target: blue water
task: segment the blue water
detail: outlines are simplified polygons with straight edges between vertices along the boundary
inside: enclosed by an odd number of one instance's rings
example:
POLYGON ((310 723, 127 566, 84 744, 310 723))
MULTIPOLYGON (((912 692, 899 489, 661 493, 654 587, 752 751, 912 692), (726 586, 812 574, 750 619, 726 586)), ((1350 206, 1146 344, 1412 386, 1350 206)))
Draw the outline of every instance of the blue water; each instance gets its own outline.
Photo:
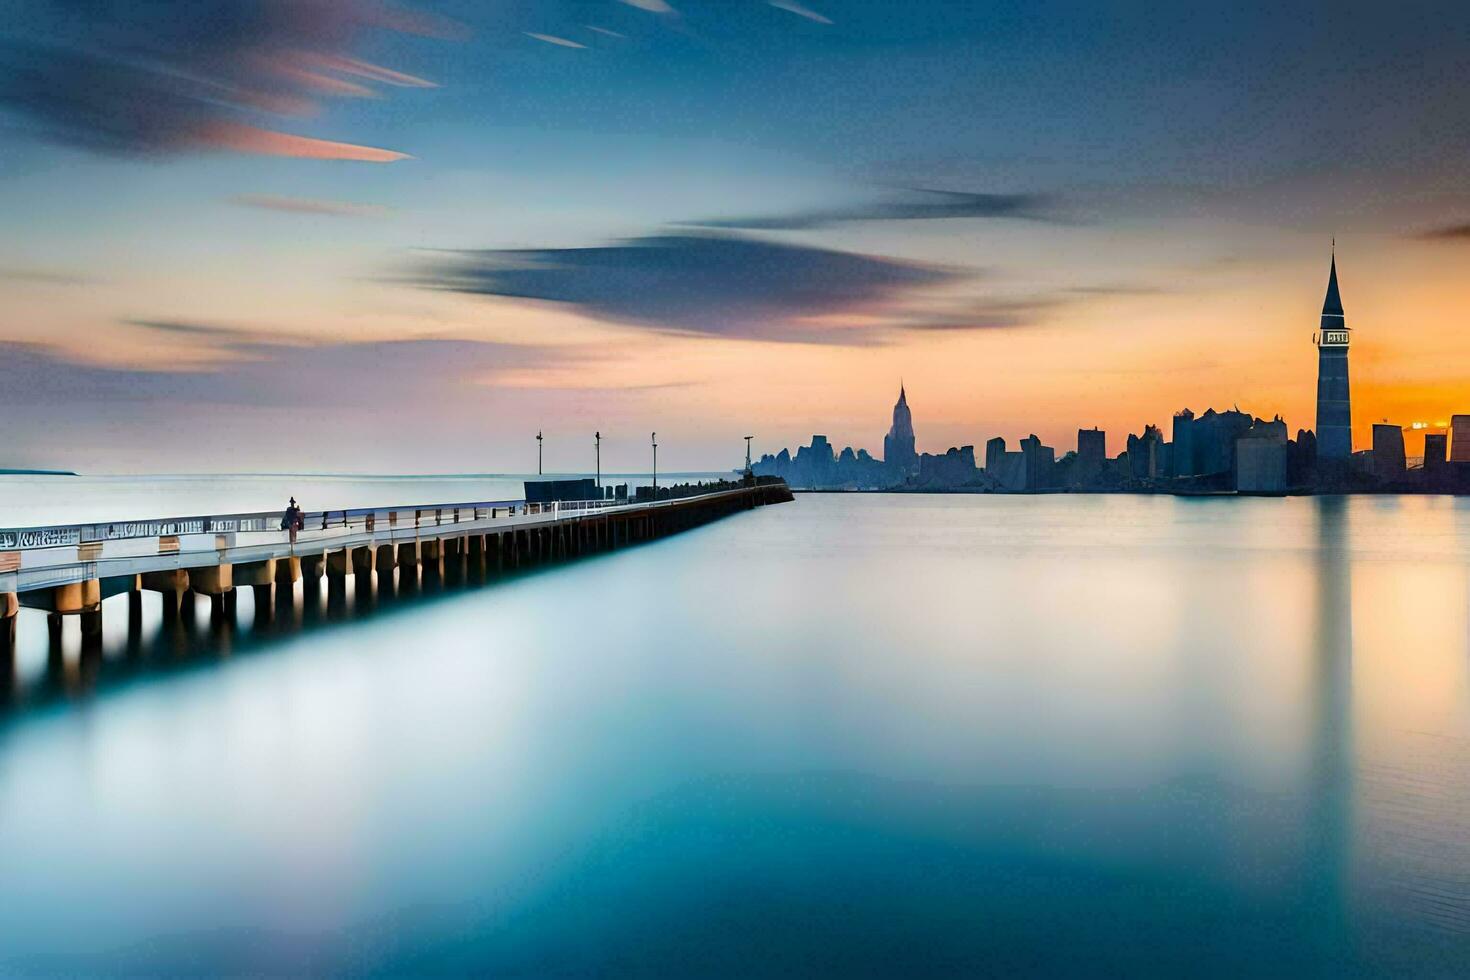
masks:
POLYGON ((0 972, 747 976, 1094 975, 1466 975, 1470 932, 1470 502, 1444 498, 1186 500, 1163 497, 809 495, 644 546, 466 588, 385 603, 297 604, 277 627, 255 629, 250 595, 241 596, 238 631, 161 648, 151 605, 140 650, 129 659, 125 600, 110 600, 103 663, 46 665, 44 622, 23 611, 12 707, 0 731, 0 972))

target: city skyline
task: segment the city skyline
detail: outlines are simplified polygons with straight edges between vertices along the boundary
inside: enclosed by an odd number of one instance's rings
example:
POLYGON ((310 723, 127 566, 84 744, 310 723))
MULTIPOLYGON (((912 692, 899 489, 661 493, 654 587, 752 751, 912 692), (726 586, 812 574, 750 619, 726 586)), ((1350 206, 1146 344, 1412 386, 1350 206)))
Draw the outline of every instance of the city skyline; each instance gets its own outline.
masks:
POLYGON ((1469 109, 1436 81, 1457 63, 1454 6, 1408 20, 1373 8, 1334 18, 1331 5, 1239 12, 1235 20, 1129 4, 1107 31, 1085 4, 1032 11, 858 2, 801 9, 765 3, 508 3, 492 15, 465 1, 410 9, 214 0, 185 17, 120 6, 80 27, 46 3, 22 4, 0 39, 0 210, 13 218, 0 242, 0 412, 6 419, 4 464, 106 472, 312 470, 363 472, 531 471, 535 431, 545 431, 547 470, 588 470, 591 432, 605 433, 604 460, 625 471, 644 466, 644 432, 658 428, 670 467, 699 471, 733 466, 749 432, 763 451, 824 431, 837 443, 871 444, 887 413, 870 395, 902 378, 921 393, 920 452, 1032 432, 1061 447, 1078 426, 1131 432, 1184 406, 1243 404, 1312 429, 1310 323, 1320 306, 1320 265, 1333 235, 1352 286, 1354 446, 1369 446, 1374 422, 1442 422, 1470 399, 1459 348, 1470 196, 1460 189, 1469 109), (106 92, 153 108, 140 119, 118 112, 106 92), (179 79, 229 87, 223 102, 179 79))

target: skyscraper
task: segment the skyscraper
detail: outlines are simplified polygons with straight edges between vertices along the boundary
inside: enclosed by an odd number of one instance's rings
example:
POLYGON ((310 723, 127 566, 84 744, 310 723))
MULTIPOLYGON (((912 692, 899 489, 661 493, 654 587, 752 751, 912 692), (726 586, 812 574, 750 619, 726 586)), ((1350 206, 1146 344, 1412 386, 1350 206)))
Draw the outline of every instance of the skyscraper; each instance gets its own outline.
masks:
POLYGON ((907 474, 915 471, 918 461, 915 449, 915 438, 910 410, 906 401, 906 392, 901 384, 900 396, 893 410, 893 419, 891 429, 884 439, 884 463, 900 469, 907 474))
POLYGON ((1319 350, 1319 367, 1316 421, 1317 452, 1319 459, 1346 460, 1352 455, 1350 391, 1348 361, 1350 330, 1346 325, 1337 279, 1334 248, 1329 281, 1321 315, 1320 331, 1315 339, 1319 350))

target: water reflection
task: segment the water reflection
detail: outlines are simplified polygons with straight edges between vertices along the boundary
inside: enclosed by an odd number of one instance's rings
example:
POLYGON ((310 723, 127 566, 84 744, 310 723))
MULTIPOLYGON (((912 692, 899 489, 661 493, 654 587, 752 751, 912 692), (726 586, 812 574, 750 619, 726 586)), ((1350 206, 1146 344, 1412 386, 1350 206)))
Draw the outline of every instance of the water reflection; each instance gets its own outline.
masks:
MULTIPOLYGON (((243 590, 225 636, 212 635, 206 604, 165 632, 147 601, 132 654, 124 607, 111 608, 94 691, 115 690, 83 710, 30 714, 0 738, 0 838, 12 842, 0 896, 0 972, 79 973, 829 975, 1460 975, 1470 953, 1470 671, 1466 603, 1470 508, 1454 501, 868 497, 829 495, 752 513, 643 548, 472 593, 451 561, 414 583, 398 573, 292 591, 264 610, 243 590), (228 644, 231 669, 122 691, 130 658, 150 678, 215 662, 228 644)), ((81 638, 68 626, 62 669, 79 671, 81 638)))
POLYGON ((283 639, 380 614, 407 612, 458 592, 524 573, 503 572, 461 557, 443 564, 427 561, 422 566, 401 564, 386 571, 302 579, 289 586, 243 586, 218 598, 186 593, 174 604, 156 592, 126 593, 104 601, 100 634, 90 635, 82 629, 81 617, 54 617, 29 609, 3 624, 14 632, 6 654, 0 652, 0 719, 92 696, 142 680, 203 668, 234 656, 259 654, 283 639))

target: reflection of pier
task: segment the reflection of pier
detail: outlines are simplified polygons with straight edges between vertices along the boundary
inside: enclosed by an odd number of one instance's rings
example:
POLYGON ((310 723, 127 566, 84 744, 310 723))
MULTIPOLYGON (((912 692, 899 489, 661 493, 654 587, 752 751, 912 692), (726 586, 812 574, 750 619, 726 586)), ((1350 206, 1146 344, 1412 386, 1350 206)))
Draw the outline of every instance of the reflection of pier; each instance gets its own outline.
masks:
POLYGON ((279 514, 247 514, 0 531, 0 694, 13 686, 17 612, 24 607, 46 614, 51 667, 61 669, 64 617, 76 617, 81 628, 82 675, 95 668, 102 648, 104 599, 128 595, 128 652, 142 652, 143 592, 159 593, 162 611, 161 643, 186 649, 194 635, 195 606, 208 601, 211 630, 225 638, 236 629, 238 590, 250 587, 254 629, 288 625, 321 615, 321 579, 327 579, 327 617, 339 616, 348 607, 348 579, 352 579, 354 607, 453 585, 483 581, 496 574, 650 540, 753 507, 792 499, 783 482, 762 482, 683 497, 631 503, 596 500, 537 504, 511 501, 307 513, 294 543, 279 514))

